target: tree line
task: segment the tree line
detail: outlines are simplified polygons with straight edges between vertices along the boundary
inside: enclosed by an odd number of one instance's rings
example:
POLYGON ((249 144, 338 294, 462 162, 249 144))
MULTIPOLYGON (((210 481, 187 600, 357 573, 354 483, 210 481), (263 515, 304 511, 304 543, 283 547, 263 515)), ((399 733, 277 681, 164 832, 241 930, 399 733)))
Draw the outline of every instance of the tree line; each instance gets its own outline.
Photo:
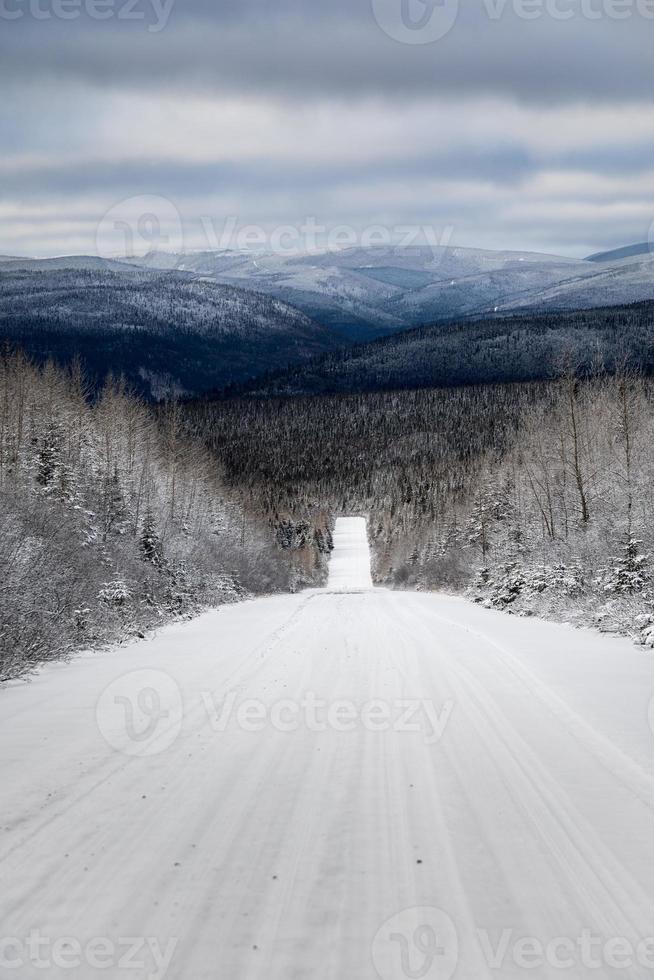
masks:
POLYGON ((0 679, 11 677, 44 660, 64 655, 73 650, 135 636, 176 616, 184 616, 247 594, 295 588, 307 575, 292 548, 282 549, 261 517, 243 507, 221 480, 215 458, 184 431, 179 407, 172 402, 156 412, 128 392, 123 381, 110 378, 93 398, 78 362, 67 371, 49 363, 39 368, 21 353, 5 352, 0 358, 0 679))

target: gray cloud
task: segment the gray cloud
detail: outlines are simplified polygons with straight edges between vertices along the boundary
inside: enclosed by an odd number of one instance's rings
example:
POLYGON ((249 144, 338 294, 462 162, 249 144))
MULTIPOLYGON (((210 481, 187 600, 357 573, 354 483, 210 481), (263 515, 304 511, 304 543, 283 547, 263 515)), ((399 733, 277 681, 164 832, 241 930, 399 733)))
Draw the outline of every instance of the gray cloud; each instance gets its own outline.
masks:
MULTIPOLYGON (((402 44, 388 36, 375 21, 369 0, 176 0, 165 27, 153 33, 162 0, 136 0, 140 21, 34 19, 0 20, 0 78, 4 95, 0 108, 0 210, 3 215, 0 251, 60 252, 92 249, 97 221, 120 198, 158 193, 173 200, 189 224, 226 209, 252 223, 296 222, 313 213, 323 222, 453 224, 458 244, 562 250, 580 254, 645 236, 654 217, 654 192, 646 178, 654 166, 654 75, 651 52, 654 23, 635 12, 626 21, 581 16, 581 0, 543 0, 575 14, 570 20, 519 18, 509 0, 499 20, 489 17, 486 6, 503 0, 463 0, 452 31, 432 45, 402 44)), ((42 11, 58 0, 0 0, 0 9, 28 11, 36 1, 42 11)), ((596 9, 612 0, 582 0, 596 9)))
POLYGON ((458 180, 491 180, 505 185, 535 169, 526 152, 518 147, 507 147, 484 152, 471 148, 400 160, 381 160, 376 163, 308 165, 302 162, 283 164, 264 161, 195 163, 186 161, 131 159, 89 163, 4 167, 0 179, 0 200, 41 195, 46 187, 49 195, 64 196, 103 192, 139 194, 157 193, 168 196, 214 194, 235 189, 240 192, 321 191, 344 184, 365 185, 384 180, 408 181, 420 178, 447 178, 455 174, 458 180))
MULTIPOLYGON (((373 186, 381 182, 403 184, 423 180, 455 180, 461 183, 485 183, 510 187, 537 175, 544 169, 571 172, 592 173, 598 176, 618 176, 651 171, 654 159, 654 140, 628 147, 603 146, 537 154, 517 144, 486 148, 472 145, 446 148, 439 152, 421 153, 361 162, 329 162, 319 165, 302 160, 293 161, 255 160, 201 162, 139 158, 43 164, 39 165, 5 164, 0 173, 0 200, 40 198, 45 190, 50 197, 65 198, 101 192, 115 196, 155 193, 171 197, 260 192, 274 194, 285 192, 295 194, 338 192, 341 187, 373 186)), ((590 187, 576 191, 580 199, 601 200, 603 190, 590 187)))
POLYGON ((519 100, 537 102, 651 100, 654 82, 651 51, 654 20, 645 21, 636 13, 627 21, 604 18, 593 22, 580 15, 561 22, 546 15, 535 21, 520 19, 509 6, 500 20, 490 20, 483 2, 465 0, 452 31, 438 42, 422 46, 402 44, 386 36, 375 21, 368 3, 337 4, 311 3, 254 3, 216 5, 212 12, 207 3, 174 5, 167 25, 159 34, 147 33, 156 18, 149 6, 154 0, 140 0, 143 22, 33 21, 28 18, 3 25, 0 41, 0 78, 71 79, 98 86, 190 89, 221 94, 228 92, 259 92, 297 99, 359 96, 382 93, 393 101, 443 92, 464 94, 495 93, 519 100))

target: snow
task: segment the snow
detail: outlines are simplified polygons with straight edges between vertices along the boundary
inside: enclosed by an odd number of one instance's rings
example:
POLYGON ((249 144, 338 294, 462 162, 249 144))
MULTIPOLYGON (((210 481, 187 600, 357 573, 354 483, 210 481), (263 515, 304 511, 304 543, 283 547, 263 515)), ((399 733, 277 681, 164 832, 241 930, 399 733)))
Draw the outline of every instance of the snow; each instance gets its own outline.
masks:
POLYGON ((654 710, 654 659, 625 640, 482 609, 460 598, 370 589, 364 521, 338 522, 329 588, 241 603, 164 629, 152 639, 45 668, 29 682, 15 682, 0 692, 2 953, 23 965, 6 973, 17 978, 167 977, 171 980, 402 980, 411 975, 440 980, 646 977, 652 969, 613 966, 613 940, 636 944, 654 933, 654 710), (121 969, 127 936, 141 944, 133 957, 142 968, 121 969), (27 940, 33 929, 44 942, 37 952, 50 968, 35 967, 27 940), (565 970, 546 960, 571 955, 573 966, 565 970), (586 935, 599 968, 587 966, 586 935), (523 963, 525 937, 531 942, 529 971, 523 963), (70 968, 78 943, 81 965, 70 968))
POLYGON ((372 588, 370 549, 367 536, 366 520, 362 517, 346 517, 336 519, 333 537, 334 547, 330 561, 328 587, 329 591, 356 591, 372 588))

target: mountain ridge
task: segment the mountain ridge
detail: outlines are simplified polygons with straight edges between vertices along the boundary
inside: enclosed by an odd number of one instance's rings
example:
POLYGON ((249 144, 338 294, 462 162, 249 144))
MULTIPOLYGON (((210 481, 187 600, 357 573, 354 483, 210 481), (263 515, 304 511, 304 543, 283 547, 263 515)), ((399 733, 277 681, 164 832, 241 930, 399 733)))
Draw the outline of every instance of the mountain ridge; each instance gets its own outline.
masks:
MULTIPOLYGON (((331 329, 344 342, 363 342, 432 322, 445 322, 468 317, 483 317, 523 310, 572 309, 625 304, 654 299, 654 256, 646 246, 627 246, 612 253, 598 253, 594 261, 538 252, 481 249, 453 246, 416 246, 364 246, 287 257, 272 253, 217 252, 203 251, 176 257, 177 266, 225 283, 258 290, 288 302, 331 329)), ((171 261, 171 256, 152 253, 144 258, 151 267, 171 261)))
POLYGON ((304 364, 301 368, 277 372, 236 389, 215 393, 217 398, 238 395, 256 397, 288 397, 369 392, 547 380, 560 375, 569 365, 581 373, 590 373, 600 364, 610 371, 625 364, 649 374, 654 373, 654 300, 617 307, 600 307, 575 311, 538 313, 524 312, 508 316, 427 325, 321 356, 304 364))
POLYGON ((606 251, 595 253, 587 257, 585 261, 600 263, 607 261, 616 261, 623 258, 629 258, 654 252, 654 246, 649 242, 645 242, 621 247, 606 251))

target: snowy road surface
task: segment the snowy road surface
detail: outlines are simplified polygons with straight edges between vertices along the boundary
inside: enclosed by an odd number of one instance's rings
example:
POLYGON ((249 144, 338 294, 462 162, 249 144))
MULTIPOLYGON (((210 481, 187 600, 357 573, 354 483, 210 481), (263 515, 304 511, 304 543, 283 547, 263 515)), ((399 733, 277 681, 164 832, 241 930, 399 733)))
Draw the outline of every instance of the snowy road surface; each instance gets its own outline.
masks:
POLYGON ((0 691, 1 812, 0 817, 0 976, 19 978, 167 977, 176 980, 357 980, 653 977, 654 969, 654 746, 649 706, 654 689, 654 660, 628 642, 484 610, 455 597, 370 590, 355 593, 318 590, 238 604, 165 629, 152 639, 45 669, 29 683, 17 682, 0 691))
POLYGON ((366 520, 362 517, 339 518, 334 531, 333 540, 334 548, 329 566, 328 591, 358 591, 372 588, 373 584, 371 574, 371 557, 367 539, 366 520))

